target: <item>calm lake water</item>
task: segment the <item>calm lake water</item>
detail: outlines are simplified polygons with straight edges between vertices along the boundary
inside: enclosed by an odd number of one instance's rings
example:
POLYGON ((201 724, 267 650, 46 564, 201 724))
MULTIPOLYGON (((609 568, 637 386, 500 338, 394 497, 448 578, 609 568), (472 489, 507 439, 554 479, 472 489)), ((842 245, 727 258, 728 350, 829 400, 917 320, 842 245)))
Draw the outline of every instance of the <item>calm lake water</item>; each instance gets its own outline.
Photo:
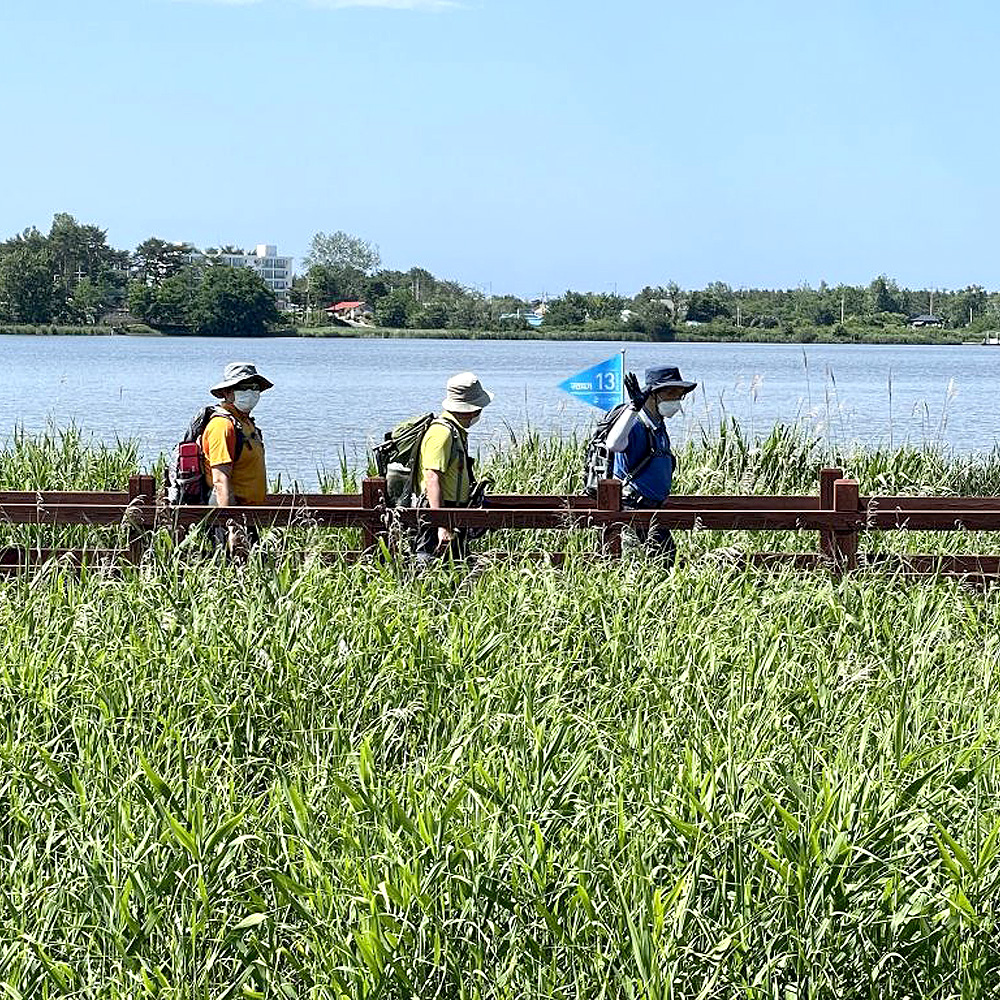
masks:
POLYGON ((307 487, 316 485, 318 470, 337 469, 342 451, 354 466, 363 463, 366 446, 399 420, 439 407, 447 375, 472 368, 497 397, 472 435, 481 447, 506 440, 530 426, 558 434, 586 427, 598 413, 558 390, 558 382, 626 347, 628 368, 640 373, 648 365, 673 363, 700 385, 682 416, 671 421, 671 434, 678 443, 730 415, 758 435, 778 422, 802 421, 834 440, 886 443, 941 441, 962 452, 991 450, 996 437, 1000 348, 809 345, 627 344, 576 342, 273 339, 263 340, 0 336, 0 360, 7 375, 0 401, 0 437, 8 438, 18 424, 31 431, 74 423, 100 440, 138 438, 145 460, 172 447, 230 360, 252 360, 275 384, 255 413, 267 436, 269 472, 307 487))

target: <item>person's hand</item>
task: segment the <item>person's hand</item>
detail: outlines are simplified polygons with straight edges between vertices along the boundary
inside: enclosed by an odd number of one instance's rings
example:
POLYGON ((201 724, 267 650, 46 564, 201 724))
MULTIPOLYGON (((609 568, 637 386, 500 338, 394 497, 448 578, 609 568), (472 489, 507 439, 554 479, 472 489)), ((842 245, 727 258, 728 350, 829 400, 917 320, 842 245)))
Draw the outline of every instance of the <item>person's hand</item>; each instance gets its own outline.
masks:
POLYGON ((625 390, 631 401, 633 407, 636 411, 640 411, 644 406, 650 393, 645 392, 640 388, 637 376, 633 373, 628 373, 625 377, 623 382, 625 390))
POLYGON ((229 524, 227 530, 227 551, 230 557, 236 562, 244 562, 249 554, 249 541, 246 533, 241 526, 233 524, 229 524))
POLYGON ((453 532, 451 529, 445 526, 439 526, 438 531, 438 550, 443 551, 450 543, 454 537, 453 532))

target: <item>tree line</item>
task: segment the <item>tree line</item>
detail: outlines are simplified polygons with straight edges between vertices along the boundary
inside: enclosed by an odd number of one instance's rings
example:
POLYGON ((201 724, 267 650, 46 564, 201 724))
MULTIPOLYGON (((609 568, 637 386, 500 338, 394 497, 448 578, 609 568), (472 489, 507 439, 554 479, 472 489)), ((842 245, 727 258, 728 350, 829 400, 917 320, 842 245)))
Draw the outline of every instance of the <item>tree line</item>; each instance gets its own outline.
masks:
POLYGON ((81 224, 70 214, 58 213, 47 234, 33 227, 0 243, 0 322, 11 324, 93 326, 106 321, 122 326, 133 320, 161 330, 202 335, 259 335, 269 333, 286 322, 279 312, 274 294, 253 270, 222 266, 221 254, 240 251, 233 247, 212 248, 200 255, 191 244, 177 244, 151 236, 132 251, 117 250, 108 244, 106 231, 93 224, 81 224))
POLYGON ((292 325, 319 326, 329 322, 325 309, 341 300, 359 300, 371 306, 376 324, 384 328, 498 330, 527 326, 526 314, 544 313, 544 328, 638 333, 651 339, 669 340, 691 327, 706 326, 705 335, 729 336, 763 330, 811 340, 826 328, 832 336, 850 336, 852 326, 899 328, 918 315, 931 315, 947 328, 980 330, 1000 327, 1000 294, 972 284, 961 290, 908 289, 882 274, 866 285, 803 285, 793 289, 737 289, 718 281, 699 289, 683 289, 675 282, 643 288, 636 296, 570 291, 542 302, 509 295, 494 296, 416 267, 403 271, 384 267, 377 245, 343 232, 315 234, 302 273, 294 278, 285 314, 279 311, 274 294, 252 269, 225 267, 221 255, 242 252, 232 245, 204 250, 151 236, 130 252, 109 246, 106 231, 59 212, 46 234, 33 227, 0 243, 0 323, 94 325, 113 317, 135 320, 161 330, 208 335, 258 335, 292 325))

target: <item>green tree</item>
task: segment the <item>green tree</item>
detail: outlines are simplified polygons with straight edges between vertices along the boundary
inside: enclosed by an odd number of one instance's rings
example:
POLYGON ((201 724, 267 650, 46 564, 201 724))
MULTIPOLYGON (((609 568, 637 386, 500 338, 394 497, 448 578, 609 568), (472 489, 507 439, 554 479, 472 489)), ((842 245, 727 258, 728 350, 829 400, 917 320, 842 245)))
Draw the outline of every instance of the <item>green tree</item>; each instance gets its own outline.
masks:
POLYGON ((121 299, 120 292, 105 279, 94 280, 88 277, 84 277, 75 283, 68 301, 67 315, 75 321, 94 326, 109 308, 121 299))
POLYGON ((450 308, 448 326, 452 329, 486 329, 490 323, 490 318, 486 302, 471 295, 465 295, 457 300, 450 308))
POLYGON ((440 301, 436 301, 425 304, 413 318, 413 326, 418 329, 443 329, 448 326, 449 318, 449 310, 446 304, 440 301))
POLYGON ((895 281, 879 274, 869 285, 867 296, 867 308, 869 316, 874 316, 881 313, 900 313, 899 289, 895 281))
POLYGON ((588 317, 588 304, 586 296, 578 292, 567 291, 564 295, 549 302, 547 311, 545 315, 545 325, 562 328, 579 326, 583 325, 588 317))
POLYGON ((723 282, 711 282, 703 291, 694 291, 690 294, 687 311, 687 319, 699 322, 708 322, 722 318, 728 319, 733 317, 735 310, 733 304, 733 296, 731 288, 723 282))
POLYGON ((38 324, 51 322, 61 304, 56 288, 56 271, 47 242, 34 230, 5 245, 0 256, 0 303, 6 316, 14 322, 38 324))
MULTIPOLYGON (((652 309, 652 313, 658 316, 666 316, 672 327, 682 323, 687 316, 689 297, 676 282, 671 281, 665 286, 645 286, 628 305, 629 311, 638 316, 650 311, 647 307, 654 305, 659 308, 652 309)), ((633 328, 643 329, 641 322, 637 328, 633 322, 633 328)))
POLYGON ((342 231, 338 231, 331 234, 317 232, 312 239, 309 253, 305 259, 306 266, 321 265, 337 268, 351 268, 359 271, 364 275, 370 275, 379 269, 381 262, 379 248, 374 244, 342 231))
POLYGON ((145 319, 150 325, 158 327, 194 327, 193 311, 201 279, 200 271, 191 265, 169 276, 155 289, 152 305, 145 319))
POLYGON ((344 269, 322 264, 317 264, 310 267, 306 275, 307 292, 311 308, 318 309, 323 309, 348 297, 345 293, 346 286, 345 281, 347 275, 344 269))
POLYGON ((267 333, 271 325, 279 323, 281 319, 274 295, 259 276, 249 268, 233 268, 221 266, 207 269, 196 290, 190 313, 190 322, 194 333, 207 336, 260 336, 267 333))
POLYGON ((950 325, 958 327, 970 325, 985 314, 988 298, 985 289, 977 285, 971 285, 948 296, 941 312, 950 325))
POLYGON ((402 329, 410 325, 409 320, 416 310, 416 303, 411 293, 406 289, 397 289, 377 302, 375 306, 376 321, 379 326, 392 329, 402 329))
POLYGON ((128 283, 126 299, 129 312, 133 317, 148 322, 151 316, 157 293, 155 289, 139 280, 134 280, 128 283))
POLYGON ((189 244, 181 244, 171 243, 152 236, 138 246, 132 256, 131 265, 134 276, 140 281, 155 288, 189 264, 187 258, 195 249, 189 244))
POLYGON ((672 340, 675 335, 673 313, 669 299, 661 296, 639 297, 630 309, 631 316, 628 321, 628 328, 645 332, 650 339, 659 341, 672 340))

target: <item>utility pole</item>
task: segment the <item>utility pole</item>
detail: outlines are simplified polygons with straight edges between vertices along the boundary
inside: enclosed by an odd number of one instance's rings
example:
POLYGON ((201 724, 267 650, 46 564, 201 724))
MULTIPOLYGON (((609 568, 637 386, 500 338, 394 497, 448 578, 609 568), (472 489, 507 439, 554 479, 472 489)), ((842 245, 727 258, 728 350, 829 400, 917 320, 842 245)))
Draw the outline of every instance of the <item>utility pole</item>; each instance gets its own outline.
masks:
POLYGON ((934 293, 933 289, 930 293, 930 298, 929 315, 934 316, 934 293))
POLYGON ((842 289, 841 302, 841 318, 840 320, 842 326, 845 321, 845 294, 842 289))

